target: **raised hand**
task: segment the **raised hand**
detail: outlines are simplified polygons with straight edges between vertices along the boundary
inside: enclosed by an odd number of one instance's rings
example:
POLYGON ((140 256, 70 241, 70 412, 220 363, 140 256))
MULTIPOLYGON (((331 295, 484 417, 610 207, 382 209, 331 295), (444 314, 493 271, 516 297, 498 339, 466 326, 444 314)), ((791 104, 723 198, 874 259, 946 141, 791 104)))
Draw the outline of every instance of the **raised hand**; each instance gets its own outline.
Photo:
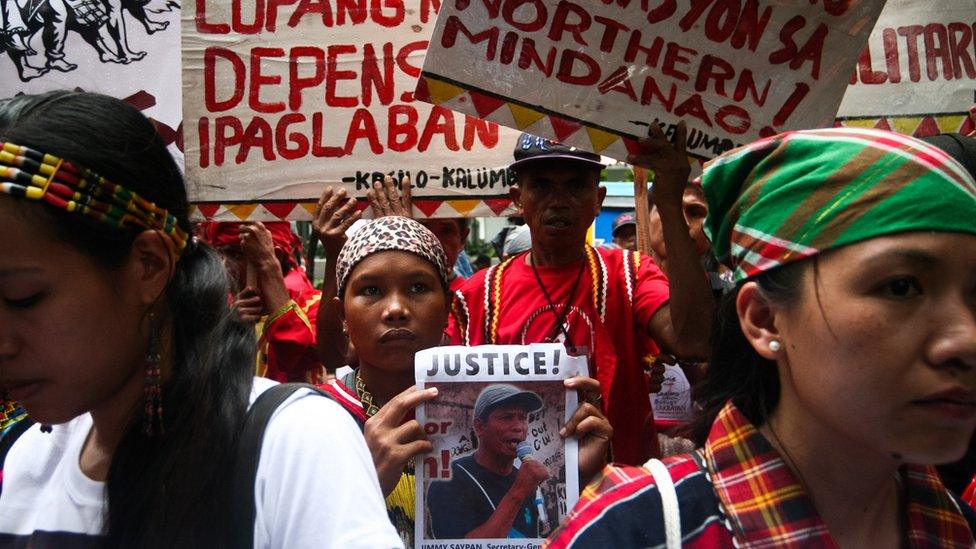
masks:
POLYGON ((260 294, 264 314, 272 314, 280 309, 291 299, 284 282, 281 264, 275 254, 274 242, 270 232, 261 222, 244 222, 240 228, 240 237, 242 250, 248 262, 249 270, 254 269, 255 281, 260 294))
POLYGON ((239 236, 241 244, 241 248, 248 261, 256 266, 269 266, 273 263, 280 270, 280 264, 275 255, 273 238, 269 230, 262 223, 253 221, 241 224, 239 231, 239 236))
POLYGON ((348 196, 345 189, 341 188, 337 191, 330 185, 323 192, 318 201, 313 218, 313 228, 323 246, 326 258, 333 261, 337 258, 340 251, 346 240, 346 232, 353 223, 361 217, 361 212, 356 209, 356 199, 348 196))
POLYGON ((654 173, 654 180, 652 188, 652 199, 655 204, 682 204, 683 196, 690 172, 686 149, 687 129, 684 120, 678 123, 674 144, 668 140, 655 119, 650 125, 649 136, 639 141, 640 152, 635 155, 628 155, 628 162, 651 169, 654 173))
POLYGON ((382 184, 374 181, 373 188, 367 192, 368 200, 374 212, 374 217, 395 216, 413 217, 412 209, 411 186, 409 176, 404 176, 401 180, 402 194, 398 189, 392 176, 386 175, 382 184))
POLYGON ((263 314, 264 306, 260 293, 255 288, 247 287, 240 292, 235 296, 232 304, 232 308, 243 322, 250 323, 257 323, 263 314))

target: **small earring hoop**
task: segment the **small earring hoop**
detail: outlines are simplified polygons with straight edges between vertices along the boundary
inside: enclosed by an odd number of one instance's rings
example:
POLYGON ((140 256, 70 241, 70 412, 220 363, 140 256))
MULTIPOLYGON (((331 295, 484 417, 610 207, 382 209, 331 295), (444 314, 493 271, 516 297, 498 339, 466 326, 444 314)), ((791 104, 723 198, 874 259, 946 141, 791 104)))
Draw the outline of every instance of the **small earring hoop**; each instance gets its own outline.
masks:
POLYGON ((779 352, 781 350, 782 346, 779 340, 772 340, 768 343, 768 347, 771 351, 775 352, 779 352))

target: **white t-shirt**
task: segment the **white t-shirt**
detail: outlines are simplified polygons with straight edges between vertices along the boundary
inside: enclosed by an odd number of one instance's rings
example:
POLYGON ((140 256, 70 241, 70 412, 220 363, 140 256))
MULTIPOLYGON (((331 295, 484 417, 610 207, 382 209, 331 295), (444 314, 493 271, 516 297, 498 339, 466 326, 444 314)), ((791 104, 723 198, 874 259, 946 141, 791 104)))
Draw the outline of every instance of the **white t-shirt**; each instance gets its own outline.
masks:
MULTIPOLYGON (((268 425, 263 442, 255 486, 256 515, 254 538, 255 548, 402 548, 402 542, 388 519, 372 459, 357 425, 347 412, 331 400, 300 389, 278 408, 268 425)), ((95 537, 101 532, 106 503, 104 483, 86 478, 79 467, 81 449, 93 423, 89 413, 54 428, 52 433, 43 434, 35 424, 14 443, 3 466, 3 490, 0 496, 0 545, 78 547, 94 545, 95 537)), ((276 383, 263 378, 255 378, 251 401, 276 383)))

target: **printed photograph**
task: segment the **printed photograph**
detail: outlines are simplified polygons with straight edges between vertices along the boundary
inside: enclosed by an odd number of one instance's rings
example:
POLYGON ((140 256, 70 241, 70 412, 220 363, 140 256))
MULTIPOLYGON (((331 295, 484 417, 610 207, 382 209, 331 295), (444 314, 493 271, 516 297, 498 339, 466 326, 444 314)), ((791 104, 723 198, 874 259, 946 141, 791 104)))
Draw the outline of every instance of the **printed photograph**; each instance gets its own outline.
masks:
POLYGON ((424 539, 462 539, 545 538, 566 514, 566 451, 559 430, 564 422, 566 393, 561 380, 524 382, 431 382, 426 387, 438 387, 439 397, 426 405, 425 429, 435 448, 417 470, 424 475, 424 539))

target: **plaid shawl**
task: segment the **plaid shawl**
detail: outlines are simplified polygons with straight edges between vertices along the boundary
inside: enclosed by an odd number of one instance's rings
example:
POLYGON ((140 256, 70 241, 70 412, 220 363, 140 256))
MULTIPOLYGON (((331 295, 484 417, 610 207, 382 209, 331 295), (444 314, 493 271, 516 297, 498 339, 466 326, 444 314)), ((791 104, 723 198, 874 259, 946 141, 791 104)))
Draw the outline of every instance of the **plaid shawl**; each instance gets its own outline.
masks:
MULTIPOLYGON (((714 422, 704 449, 697 452, 664 460, 674 481, 681 511, 682 542, 685 547, 750 547, 812 547, 835 548, 836 544, 798 480, 778 453, 752 423, 730 401, 714 422)), ((546 548, 578 547, 661 546, 665 543, 661 500, 650 472, 643 468, 608 466, 600 477, 584 490, 578 503, 566 520, 549 538, 546 548)), ((972 548, 974 540, 970 525, 976 517, 969 508, 966 515, 942 484, 934 468, 929 466, 904 466, 899 474, 905 489, 907 516, 905 537, 912 548, 972 548)))
MULTIPOLYGON (((796 477, 771 444, 730 401, 714 422, 704 449, 705 460, 713 485, 740 544, 752 547, 779 547, 796 546, 837 547, 825 525, 796 477)), ((906 536, 912 547, 973 547, 973 537, 966 519, 943 485, 933 467, 908 465, 902 468, 901 479, 905 488, 908 515, 906 536)))

